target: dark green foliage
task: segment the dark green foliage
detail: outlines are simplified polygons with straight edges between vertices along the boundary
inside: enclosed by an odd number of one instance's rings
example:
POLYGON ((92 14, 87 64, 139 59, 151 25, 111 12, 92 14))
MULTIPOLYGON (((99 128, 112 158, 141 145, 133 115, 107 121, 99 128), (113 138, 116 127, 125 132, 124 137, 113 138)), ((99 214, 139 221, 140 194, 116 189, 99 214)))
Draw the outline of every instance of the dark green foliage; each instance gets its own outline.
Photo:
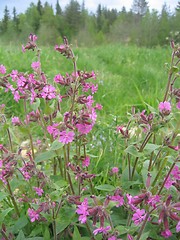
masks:
POLYGON ((63 38, 63 36, 67 36, 71 42, 75 42, 78 46, 82 45, 91 46, 104 43, 114 42, 129 43, 141 46, 153 47, 159 45, 167 45, 172 38, 177 42, 179 42, 180 36, 179 32, 180 12, 180 2, 178 1, 176 9, 172 13, 165 3, 163 6, 161 12, 154 10, 149 11, 148 2, 144 0, 133 0, 132 9, 128 12, 124 6, 118 13, 117 9, 108 9, 100 4, 97 7, 96 13, 94 14, 86 9, 85 1, 80 5, 77 0, 71 0, 67 6, 63 9, 61 7, 61 2, 57 0, 55 6, 50 5, 47 1, 43 5, 40 0, 38 0, 37 4, 31 3, 25 13, 17 14, 15 6, 11 16, 6 5, 3 18, 0 22, 0 41, 5 43, 14 42, 21 42, 25 40, 23 36, 27 36, 31 32, 38 35, 41 44, 55 44, 58 40, 63 38))

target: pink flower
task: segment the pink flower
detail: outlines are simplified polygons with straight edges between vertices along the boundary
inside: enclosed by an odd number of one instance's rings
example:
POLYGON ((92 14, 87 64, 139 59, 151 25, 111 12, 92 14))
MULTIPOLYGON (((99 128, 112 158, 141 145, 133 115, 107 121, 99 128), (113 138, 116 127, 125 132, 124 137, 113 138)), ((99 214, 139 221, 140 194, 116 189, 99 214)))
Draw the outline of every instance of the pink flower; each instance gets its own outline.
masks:
POLYGON ((59 74, 54 77, 54 81, 57 83, 64 83, 64 80, 62 75, 59 74))
POLYGON ((39 38, 35 35, 33 35, 32 32, 29 36, 29 40, 34 42, 39 38))
POLYGON ((84 167, 88 167, 90 163, 90 157, 89 156, 85 156, 87 157, 83 160, 82 165, 84 167))
POLYGON ((127 236, 128 240, 134 240, 133 236, 132 236, 129 234, 127 234, 127 236))
POLYGON ((168 229, 164 230, 162 233, 161 231, 161 235, 165 238, 170 238, 168 237, 172 236, 172 234, 170 230, 168 229))
POLYGON ((79 205, 78 206, 78 210, 77 208, 76 213, 80 215, 79 217, 79 221, 83 224, 86 223, 87 219, 88 214, 89 216, 88 207, 88 200, 86 197, 83 202, 79 205))
POLYGON ((21 125, 21 121, 20 121, 19 117, 13 117, 12 120, 12 124, 15 126, 20 126, 21 125))
POLYGON ((51 126, 50 124, 47 128, 48 133, 53 135, 53 138, 57 138, 58 137, 60 132, 58 128, 59 124, 57 123, 55 123, 51 126))
POLYGON ((16 70, 12 70, 11 74, 10 75, 12 79, 12 81, 15 81, 18 76, 18 71, 16 70))
POLYGON ((146 215, 145 211, 146 210, 142 209, 143 210, 137 209, 135 213, 133 215, 132 220, 133 220, 135 225, 138 225, 145 219, 146 215))
POLYGON ((55 87, 54 87, 51 85, 45 85, 47 86, 43 87, 42 92, 41 94, 42 98, 49 100, 55 98, 56 98, 56 91, 55 87))
POLYGON ((177 101, 176 108, 180 110, 180 100, 178 103, 177 101))
POLYGON ((175 165, 172 171, 171 172, 171 173, 176 180, 180 180, 180 171, 178 166, 176 165, 175 165))
POLYGON ((118 167, 113 167, 112 169, 112 173, 116 174, 116 172, 117 174, 119 170, 118 167))
POLYGON ((0 67, 0 72, 1 74, 5 74, 6 73, 6 69, 4 65, 1 64, 0 67))
POLYGON ((61 133, 60 131, 60 136, 59 141, 63 143, 63 144, 67 144, 73 141, 74 139, 75 133, 73 131, 65 132, 67 131, 62 131, 61 133))
POLYGON ((31 66, 35 71, 39 68, 40 68, 41 65, 39 61, 35 62, 34 61, 31 65, 31 66))
POLYGON ((92 125, 90 124, 76 124, 76 126, 78 130, 81 134, 88 134, 92 129, 92 125))
POLYGON ((39 214, 33 209, 29 208, 28 210, 28 214, 30 218, 31 222, 33 222, 39 219, 39 214))
POLYGON ((176 226, 176 232, 180 232, 180 220, 176 226))
POLYGON ((20 99, 20 96, 18 91, 16 90, 12 92, 14 96, 14 99, 17 103, 20 99))
POLYGON ((35 190, 38 196, 42 196, 43 192, 44 193, 43 189, 36 187, 32 188, 35 190))
POLYGON ((176 182, 174 181, 169 177, 168 178, 165 183, 164 187, 167 189, 169 189, 173 184, 174 183, 176 182))
POLYGON ((164 101, 166 102, 160 102, 159 105, 159 110, 162 114, 167 115, 169 115, 171 111, 171 106, 170 102, 164 101))
POLYGON ((97 103, 95 107, 95 109, 100 110, 102 110, 103 106, 101 104, 97 103))
POLYGON ((101 233, 106 234, 110 229, 111 231, 111 227, 109 226, 105 227, 106 228, 102 227, 98 228, 93 231, 93 234, 96 235, 99 233, 101 233))
POLYGON ((124 198, 122 196, 118 195, 113 195, 115 196, 111 196, 110 199, 112 201, 118 202, 117 203, 116 207, 120 207, 121 206, 124 204, 124 198))

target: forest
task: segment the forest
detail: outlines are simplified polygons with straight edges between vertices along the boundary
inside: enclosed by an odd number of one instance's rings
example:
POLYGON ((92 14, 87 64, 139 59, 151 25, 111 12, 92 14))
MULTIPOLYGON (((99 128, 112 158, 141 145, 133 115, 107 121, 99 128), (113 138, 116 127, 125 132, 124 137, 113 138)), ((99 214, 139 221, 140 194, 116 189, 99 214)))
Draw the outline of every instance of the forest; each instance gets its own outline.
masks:
POLYGON ((57 0, 55 7, 46 2, 43 6, 41 0, 38 0, 37 4, 31 3, 24 13, 18 14, 16 8, 14 7, 12 12, 9 11, 8 6, 5 7, 3 17, 0 22, 0 42, 5 44, 21 42, 25 41, 25 37, 30 33, 37 34, 40 45, 53 45, 66 36, 70 41, 78 46, 92 46, 101 44, 116 43, 134 44, 139 46, 152 47, 159 45, 162 46, 167 45, 172 38, 177 43, 180 39, 179 27, 180 25, 180 1, 178 1, 177 6, 172 12, 165 2, 160 12, 155 9, 150 10, 148 6, 148 1, 142 0, 134 0, 131 8, 128 12, 125 7, 122 7, 121 11, 114 9, 109 9, 99 4, 95 13, 90 12, 86 7, 86 3, 84 0, 81 5, 77 0, 71 0, 63 10, 60 1, 57 0))

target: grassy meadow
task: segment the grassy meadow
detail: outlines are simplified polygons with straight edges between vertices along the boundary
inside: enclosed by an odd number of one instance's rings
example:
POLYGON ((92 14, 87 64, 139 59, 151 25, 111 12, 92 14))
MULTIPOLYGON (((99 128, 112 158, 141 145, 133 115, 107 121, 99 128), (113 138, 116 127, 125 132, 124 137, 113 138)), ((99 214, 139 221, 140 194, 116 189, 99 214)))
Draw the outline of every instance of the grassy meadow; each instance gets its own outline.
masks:
MULTIPOLYGON (((170 61, 170 57, 171 49, 159 47, 153 49, 141 48, 134 46, 127 46, 118 44, 116 45, 104 45, 91 48, 81 48, 75 47, 74 52, 78 59, 77 63, 78 69, 90 71, 94 70, 97 75, 97 82, 99 86, 98 91, 95 95, 96 102, 103 104, 103 110, 99 112, 98 120, 94 128, 93 136, 94 144, 91 146, 94 154, 99 159, 96 164, 96 168, 102 161, 111 166, 116 165, 121 157, 120 150, 121 146, 117 140, 117 136, 115 133, 116 126, 124 123, 127 118, 127 113, 131 111, 131 107, 134 106, 141 111, 146 108, 147 109, 146 103, 157 108, 159 101, 162 101, 163 93, 167 80, 167 73, 165 63, 170 61), (113 159, 113 161, 109 163, 109 159, 113 159)), ((11 45, 0 49, 0 63, 5 65, 8 73, 14 69, 25 72, 27 71, 32 72, 31 63, 37 59, 33 51, 29 51, 23 54, 20 47, 11 45)), ((41 61, 42 65, 42 69, 48 77, 49 81, 52 82, 55 75, 59 73, 63 74, 72 72, 72 62, 67 60, 57 52, 53 51, 53 47, 42 47, 41 61)), ((20 113, 22 109, 14 108, 13 103, 14 103, 13 96, 9 93, 4 94, 4 90, 1 88, 0 97, 0 102, 7 104, 6 112, 10 115, 16 115, 20 113)))

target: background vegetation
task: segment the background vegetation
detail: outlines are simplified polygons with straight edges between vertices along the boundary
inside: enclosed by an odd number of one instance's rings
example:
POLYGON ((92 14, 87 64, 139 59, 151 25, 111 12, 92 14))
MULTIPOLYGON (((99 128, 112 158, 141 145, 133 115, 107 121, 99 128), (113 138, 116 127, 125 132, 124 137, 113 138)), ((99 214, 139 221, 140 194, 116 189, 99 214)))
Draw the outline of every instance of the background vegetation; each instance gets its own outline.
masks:
POLYGON ((18 15, 15 8, 13 9, 13 13, 10 13, 6 5, 3 18, 0 22, 0 39, 1 43, 12 43, 25 41, 25 37, 31 32, 37 34, 39 38, 40 44, 56 44, 59 40, 60 37, 66 36, 78 46, 82 45, 87 46, 93 46, 97 44, 117 42, 135 44, 139 46, 143 46, 152 47, 158 45, 164 45, 169 43, 169 39, 173 38, 177 42, 179 38, 180 6, 180 2, 178 2, 177 7, 173 13, 168 8, 165 3, 159 13, 156 9, 150 11, 148 7, 148 2, 144 0, 134 0, 132 7, 128 12, 124 6, 121 11, 117 11, 117 9, 112 9, 110 10, 105 7, 98 5, 96 13, 89 12, 85 6, 85 2, 84 0, 81 6, 76 0, 71 0, 63 11, 58 0, 54 9, 47 1, 43 6, 40 0, 39 0, 37 4, 31 3, 26 12, 18 15))

